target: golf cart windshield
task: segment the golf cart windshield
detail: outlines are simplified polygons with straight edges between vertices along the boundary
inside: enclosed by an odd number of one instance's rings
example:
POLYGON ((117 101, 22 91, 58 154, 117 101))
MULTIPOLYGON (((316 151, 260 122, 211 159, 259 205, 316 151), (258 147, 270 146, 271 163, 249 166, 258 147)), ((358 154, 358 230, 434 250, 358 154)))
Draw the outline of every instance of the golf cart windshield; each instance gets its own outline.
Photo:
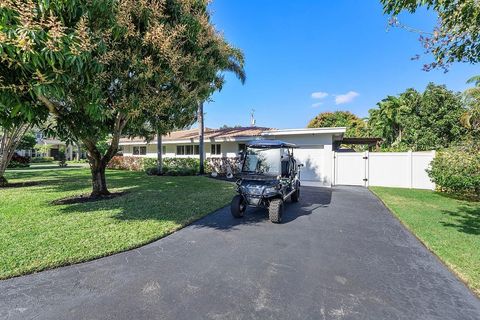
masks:
POLYGON ((281 153, 282 149, 278 148, 273 149, 257 148, 248 148, 246 154, 245 161, 242 170, 243 173, 258 174, 271 175, 278 176, 281 172, 281 153))

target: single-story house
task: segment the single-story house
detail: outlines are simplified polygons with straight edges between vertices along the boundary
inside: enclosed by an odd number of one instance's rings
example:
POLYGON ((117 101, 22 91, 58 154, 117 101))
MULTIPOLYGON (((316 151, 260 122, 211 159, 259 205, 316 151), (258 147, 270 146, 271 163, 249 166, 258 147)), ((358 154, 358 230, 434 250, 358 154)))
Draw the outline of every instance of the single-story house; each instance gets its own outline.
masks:
MULTIPOLYGON (((301 170, 301 180, 304 185, 317 185, 328 186, 332 185, 334 170, 333 166, 334 145, 338 145, 338 141, 341 141, 346 130, 344 127, 328 128, 276 129, 260 127, 241 127, 237 128, 217 129, 206 128, 204 137, 205 147, 205 158, 210 160, 221 159, 238 158, 239 152, 244 149, 249 141, 263 139, 277 139, 296 144, 299 148, 294 150, 294 155, 304 166, 301 170)), ((164 157, 199 157, 199 139, 198 128, 189 130, 176 131, 162 137, 163 148, 162 153, 164 157)), ((157 157, 157 139, 148 142, 141 138, 122 138, 119 143, 120 151, 124 156, 157 157)))
POLYGON ((42 131, 36 131, 35 135, 37 147, 33 149, 27 150, 16 150, 16 153, 21 156, 26 156, 31 158, 42 157, 51 157, 58 161, 58 156, 61 149, 64 149, 67 160, 73 160, 78 158, 82 159, 86 159, 86 151, 81 149, 77 146, 67 144, 59 139, 47 137, 43 135, 42 131), (44 148, 37 148, 41 146, 46 146, 44 148))

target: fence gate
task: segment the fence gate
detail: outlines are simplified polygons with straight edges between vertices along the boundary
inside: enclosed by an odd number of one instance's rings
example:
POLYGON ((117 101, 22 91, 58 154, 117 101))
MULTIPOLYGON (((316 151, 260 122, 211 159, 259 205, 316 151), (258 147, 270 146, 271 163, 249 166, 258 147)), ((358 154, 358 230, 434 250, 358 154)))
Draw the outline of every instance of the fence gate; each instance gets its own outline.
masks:
POLYGON ((434 189, 434 185, 431 181, 426 171, 429 167, 435 155, 435 151, 417 152, 334 152, 334 185, 380 186, 407 188, 434 189))
POLYGON ((350 185, 367 186, 367 163, 366 158, 368 157, 364 152, 359 153, 355 152, 343 153, 342 152, 338 153, 336 151, 335 156, 335 165, 334 184, 341 185, 350 185))

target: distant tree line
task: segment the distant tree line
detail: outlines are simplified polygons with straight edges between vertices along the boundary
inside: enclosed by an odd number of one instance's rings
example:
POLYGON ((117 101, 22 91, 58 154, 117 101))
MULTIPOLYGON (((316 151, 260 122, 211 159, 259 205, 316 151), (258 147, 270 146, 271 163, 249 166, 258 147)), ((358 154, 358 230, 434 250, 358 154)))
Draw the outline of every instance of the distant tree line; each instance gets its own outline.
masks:
POLYGON ((377 137, 382 138, 381 148, 387 150, 404 151, 408 150, 419 151, 445 148, 455 145, 478 141, 480 129, 480 87, 477 86, 462 93, 457 93, 447 89, 444 85, 429 83, 423 93, 411 88, 396 96, 388 96, 377 104, 376 108, 370 109, 368 118, 362 119, 348 111, 322 112, 309 122, 308 127, 347 127, 346 137, 377 137))

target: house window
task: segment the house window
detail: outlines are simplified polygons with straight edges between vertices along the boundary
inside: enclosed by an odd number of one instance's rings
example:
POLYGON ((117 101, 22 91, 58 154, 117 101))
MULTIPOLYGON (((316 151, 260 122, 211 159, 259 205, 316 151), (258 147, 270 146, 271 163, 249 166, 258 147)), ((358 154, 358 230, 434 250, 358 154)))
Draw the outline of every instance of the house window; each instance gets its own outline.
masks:
POLYGON ((133 155, 146 155, 147 147, 145 146, 133 146, 133 155))
POLYGON ((177 146, 177 155, 198 155, 199 153, 199 146, 197 145, 183 145, 181 146, 177 146))
POLYGON ((211 147, 211 154, 214 155, 220 155, 221 153, 221 145, 219 144, 212 144, 211 147))
POLYGON ((162 154, 165 155, 166 153, 166 146, 162 146, 162 154))
POLYGON ((245 152, 246 150, 246 144, 242 143, 238 145, 238 149, 239 153, 241 152, 245 152))
POLYGON ((177 146, 177 149, 176 154, 179 155, 185 155, 185 146, 177 146))

